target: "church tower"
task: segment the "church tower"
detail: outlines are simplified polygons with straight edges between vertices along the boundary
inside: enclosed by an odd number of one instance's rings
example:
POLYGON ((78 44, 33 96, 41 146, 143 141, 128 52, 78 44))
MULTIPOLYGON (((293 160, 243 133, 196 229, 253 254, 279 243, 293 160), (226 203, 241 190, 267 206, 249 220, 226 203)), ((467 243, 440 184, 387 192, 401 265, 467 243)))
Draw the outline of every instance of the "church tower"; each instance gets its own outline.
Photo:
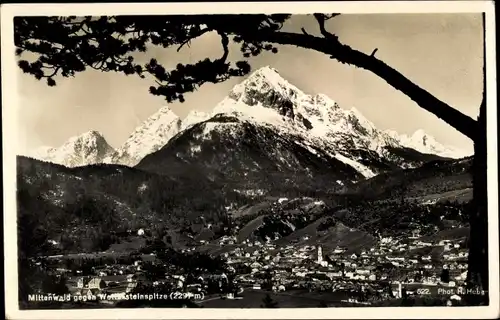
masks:
POLYGON ((321 264, 323 261, 322 247, 320 246, 318 246, 317 251, 317 263, 321 264))

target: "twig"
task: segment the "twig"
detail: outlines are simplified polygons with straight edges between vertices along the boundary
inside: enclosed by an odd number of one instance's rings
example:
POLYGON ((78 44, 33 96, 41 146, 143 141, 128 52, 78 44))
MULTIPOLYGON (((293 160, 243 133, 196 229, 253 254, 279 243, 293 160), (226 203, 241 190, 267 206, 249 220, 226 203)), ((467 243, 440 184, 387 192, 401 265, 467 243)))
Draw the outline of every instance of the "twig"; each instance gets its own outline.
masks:
POLYGON ((326 14, 322 15, 325 17, 325 20, 328 20, 340 15, 340 13, 334 13, 327 15, 326 14))
POLYGON ((188 47, 190 47, 189 42, 193 39, 191 38, 188 39, 182 42, 178 48, 177 47, 177 52, 179 52, 182 48, 184 45, 188 44, 188 47))
POLYGON ((178 53, 182 48, 184 45, 188 44, 189 47, 189 42, 194 39, 201 36, 202 35, 213 30, 214 29, 209 28, 205 28, 196 34, 190 37, 181 43, 177 50, 178 53))
POLYGON ((375 54, 378 50, 378 48, 375 48, 371 54, 370 56, 373 57, 375 56, 375 54))
POLYGON ((315 13, 314 16, 317 21, 319 25, 319 28, 321 33, 325 38, 337 40, 339 38, 333 34, 327 31, 325 27, 325 21, 327 20, 324 14, 315 13))
POLYGON ((53 73, 47 76, 43 75, 45 76, 42 77, 51 78, 56 75, 59 70, 60 70, 61 66, 56 66, 58 67, 51 68, 55 71, 53 73))

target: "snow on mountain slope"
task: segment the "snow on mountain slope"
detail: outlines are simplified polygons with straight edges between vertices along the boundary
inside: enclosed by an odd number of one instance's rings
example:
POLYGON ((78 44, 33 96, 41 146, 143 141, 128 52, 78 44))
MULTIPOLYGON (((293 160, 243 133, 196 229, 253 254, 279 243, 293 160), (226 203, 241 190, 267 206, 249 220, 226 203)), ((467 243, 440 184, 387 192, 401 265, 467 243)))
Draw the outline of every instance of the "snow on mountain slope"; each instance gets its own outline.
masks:
POLYGON ((446 146, 440 143, 433 137, 424 132, 421 128, 415 132, 411 136, 403 134, 400 135, 395 132, 396 131, 388 130, 384 132, 392 137, 401 145, 418 151, 424 153, 436 154, 440 155, 444 157, 455 158, 462 158, 466 156, 471 156, 467 152, 451 146, 446 146))
POLYGON ((297 135, 262 124, 247 117, 223 114, 219 114, 206 121, 195 124, 172 138, 167 145, 156 152, 145 157, 135 168, 168 176, 180 173, 184 176, 204 176, 223 185, 224 192, 236 192, 243 196, 257 196, 265 194, 291 195, 306 191, 326 190, 358 181, 364 177, 354 168, 297 135))
MULTIPOLYGON (((286 116, 281 115, 274 110, 264 106, 259 102, 252 107, 240 101, 232 102, 225 100, 213 110, 215 114, 224 115, 224 114, 234 116, 243 122, 258 126, 263 126, 274 129, 282 135, 285 135, 296 141, 297 144, 305 148, 312 154, 317 154, 315 147, 325 152, 333 159, 339 160, 349 165, 354 168, 364 176, 368 178, 376 174, 364 165, 339 154, 338 151, 329 139, 322 139, 318 136, 312 135, 310 131, 300 122, 296 122, 286 116)), ((209 137, 209 131, 205 134, 209 137)))
POLYGON ((264 67, 251 74, 246 80, 235 86, 224 100, 214 108, 213 114, 222 113, 228 113, 249 116, 255 120, 284 129, 295 130, 318 143, 325 142, 329 144, 333 143, 336 150, 348 152, 353 149, 366 149, 374 151, 382 157, 387 157, 387 148, 410 148, 425 154, 433 154, 444 157, 460 158, 469 155, 455 148, 442 145, 433 138, 420 130, 410 137, 379 130, 355 108, 348 110, 339 107, 337 103, 324 94, 308 95, 281 77, 275 69, 268 67, 264 67))
POLYGON ((221 101, 208 116, 195 113, 188 117, 191 121, 161 149, 147 156, 138 163, 137 168, 165 175, 181 172, 186 175, 205 176, 212 180, 221 182, 228 190, 247 195, 256 195, 277 192, 315 191, 327 188, 342 188, 358 181, 398 168, 415 166, 440 157, 429 155, 424 155, 416 151, 399 150, 400 146, 394 138, 381 132, 355 109, 344 110, 325 95, 307 95, 286 81, 272 68, 264 68, 256 71, 240 84, 236 85, 226 98, 221 101))
POLYGON ((182 119, 181 130, 184 130, 197 123, 207 120, 211 117, 211 114, 202 112, 197 110, 192 110, 183 120, 182 119))
POLYGON ((115 150, 111 147, 107 142, 100 132, 94 131, 89 131, 78 136, 71 138, 61 146, 56 148, 52 147, 41 147, 28 154, 28 156, 45 161, 51 162, 69 167, 73 167, 89 165, 103 162, 103 159, 115 150))
MULTIPOLYGON (((445 146, 439 143, 433 138, 420 130, 411 136, 401 135, 389 130, 379 130, 355 108, 347 109, 342 108, 333 100, 324 94, 308 95, 286 80, 272 67, 265 67, 255 71, 243 81, 235 86, 223 100, 208 114, 193 109, 182 121, 169 107, 164 107, 150 117, 130 135, 123 145, 103 160, 107 163, 135 166, 146 156, 162 148, 176 135, 219 114, 229 115, 256 126, 265 126, 274 130, 278 133, 302 141, 306 149, 318 148, 329 154, 332 159, 342 159, 347 164, 354 167, 366 177, 371 177, 379 172, 400 167, 404 168, 418 166, 424 161, 433 160, 423 154, 454 158, 460 158, 468 155, 455 148, 445 146)), ((39 149, 39 159, 55 159, 51 148, 39 149)), ((192 152, 197 152, 201 146, 191 145, 192 152)))
MULTIPOLYGON (((264 67, 254 72, 246 79, 234 87, 229 93, 213 110, 211 116, 221 114, 234 116, 241 120, 255 125, 266 126, 279 132, 303 141, 308 144, 321 149, 329 153, 333 159, 342 160, 347 164, 354 167, 366 177, 371 177, 386 169, 394 168, 394 165, 405 168, 419 166, 425 157, 419 153, 448 157, 461 157, 466 155, 447 152, 452 148, 446 148, 430 138, 426 138, 427 145, 419 144, 413 139, 379 130, 355 108, 347 110, 342 108, 334 101, 324 94, 308 95, 281 77, 275 69, 268 67, 264 67), (416 150, 416 159, 414 154, 394 152, 406 148, 416 150), (375 164, 375 168, 369 168, 375 164)), ((200 148, 193 145, 193 150, 200 148)), ((208 117, 204 114, 202 120, 208 117)))
POLYGON ((162 147, 175 135, 180 131, 182 122, 178 116, 168 107, 163 107, 149 118, 131 134, 124 144, 103 161, 106 163, 119 164, 130 166, 134 166, 143 158, 147 155, 156 151, 162 147))
POLYGON ((55 150, 56 148, 48 146, 42 146, 40 147, 27 153, 27 156, 37 159, 43 160, 49 158, 49 154, 55 150))

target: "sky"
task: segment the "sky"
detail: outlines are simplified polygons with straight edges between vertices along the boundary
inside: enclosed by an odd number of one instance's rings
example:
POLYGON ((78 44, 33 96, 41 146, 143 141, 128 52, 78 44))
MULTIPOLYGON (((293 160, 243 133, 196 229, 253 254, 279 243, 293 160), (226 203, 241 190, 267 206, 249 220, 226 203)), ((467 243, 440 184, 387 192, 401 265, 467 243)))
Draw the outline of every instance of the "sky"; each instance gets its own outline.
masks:
MULTIPOLYGON (((378 47, 377 57, 435 96, 468 116, 476 118, 482 96, 482 22, 480 14, 447 14, 347 14, 336 17, 327 23, 327 29, 337 35, 341 42, 368 54, 378 47)), ((60 146, 69 138, 91 130, 100 131, 112 147, 119 147, 139 124, 167 103, 163 98, 150 95, 147 88, 154 84, 151 80, 115 73, 105 73, 92 70, 77 74, 75 78, 56 78, 58 85, 51 88, 18 70, 16 75, 19 86, 18 127, 19 147, 21 154, 41 146, 60 146)), ((281 76, 305 92, 311 94, 323 93, 339 103, 341 107, 348 109, 355 107, 380 130, 391 129, 403 134, 410 134, 421 128, 442 143, 450 145, 472 152, 473 146, 470 140, 435 116, 422 109, 406 96, 369 71, 342 64, 321 53, 291 46, 279 46, 279 54, 265 53, 249 60, 253 70, 268 65, 278 70, 281 76)), ((205 57, 218 58, 222 52, 217 34, 205 34, 177 53, 177 48, 152 48, 136 58, 147 60, 154 57, 168 69, 180 62, 195 62, 205 57)), ((186 95, 184 103, 172 103, 168 106, 182 118, 193 109, 208 112, 225 97, 233 86, 245 78, 239 77, 222 83, 204 85, 198 91, 186 95)), ((317 23, 312 16, 298 15, 291 18, 284 27, 285 31, 298 32, 303 27, 308 33, 318 35, 317 23)), ((242 57, 235 43, 231 48, 230 60, 237 61, 242 57)))

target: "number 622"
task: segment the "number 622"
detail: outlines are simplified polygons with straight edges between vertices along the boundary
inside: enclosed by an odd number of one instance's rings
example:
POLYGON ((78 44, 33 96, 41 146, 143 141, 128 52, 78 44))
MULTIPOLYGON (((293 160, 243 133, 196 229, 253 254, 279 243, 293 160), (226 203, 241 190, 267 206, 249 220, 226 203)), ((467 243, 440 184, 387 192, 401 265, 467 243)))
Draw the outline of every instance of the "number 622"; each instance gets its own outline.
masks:
POLYGON ((422 295, 428 295, 430 294, 430 290, 425 288, 420 288, 416 290, 417 294, 422 295))

